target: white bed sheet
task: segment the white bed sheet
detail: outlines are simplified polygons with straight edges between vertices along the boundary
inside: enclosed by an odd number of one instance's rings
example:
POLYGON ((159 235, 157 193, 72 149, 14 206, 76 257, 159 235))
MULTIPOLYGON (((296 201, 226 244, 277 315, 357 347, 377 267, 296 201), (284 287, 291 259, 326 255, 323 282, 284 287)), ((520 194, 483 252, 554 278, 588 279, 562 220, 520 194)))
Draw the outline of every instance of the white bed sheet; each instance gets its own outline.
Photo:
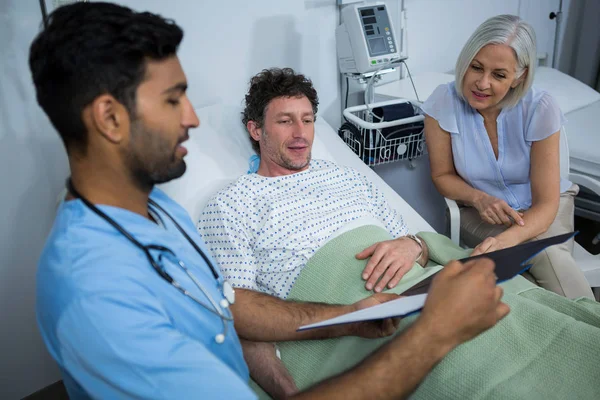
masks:
POLYGON ((567 114, 588 106, 596 102, 600 101, 600 93, 574 78, 562 72, 552 68, 546 67, 539 67, 536 71, 534 80, 534 84, 537 88, 545 90, 551 94, 557 101, 563 113, 567 114))
MULTIPOLYGON (((190 140, 183 145, 189 150, 186 159, 187 171, 181 178, 159 186, 164 191, 183 206, 189 213, 193 221, 197 222, 204 207, 208 201, 217 191, 247 172, 249 158, 253 153, 247 133, 241 122, 241 107, 226 105, 216 105, 196 110, 201 122, 199 129, 190 131, 190 140)), ((410 231, 414 233, 421 231, 433 231, 432 227, 389 186, 354 154, 338 136, 335 130, 321 118, 318 118, 315 128, 315 140, 313 146, 313 158, 333 161, 341 165, 353 167, 369 177, 373 182, 381 188, 390 204, 401 213, 410 231)))
POLYGON ((540 66, 537 71, 534 83, 537 87, 545 90, 552 94, 557 101, 567 120, 565 127, 569 146, 570 170, 579 172, 596 177, 600 177, 600 131, 599 127, 600 109, 600 93, 572 77, 555 69, 540 66))
POLYGON ((567 122, 565 126, 569 143, 570 161, 570 170, 579 172, 599 178, 600 178, 600 101, 595 102, 579 109, 566 114, 567 122))

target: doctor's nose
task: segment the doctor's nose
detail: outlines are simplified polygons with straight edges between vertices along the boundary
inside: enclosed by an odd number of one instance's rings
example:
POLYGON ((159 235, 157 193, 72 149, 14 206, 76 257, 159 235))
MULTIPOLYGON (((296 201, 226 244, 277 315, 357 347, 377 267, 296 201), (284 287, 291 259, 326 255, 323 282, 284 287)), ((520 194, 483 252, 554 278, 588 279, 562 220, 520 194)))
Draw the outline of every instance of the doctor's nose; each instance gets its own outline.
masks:
POLYGON ((185 102, 184 107, 181 118, 181 123, 183 127, 190 128, 196 128, 200 125, 200 121, 190 101, 186 98, 187 101, 185 102))

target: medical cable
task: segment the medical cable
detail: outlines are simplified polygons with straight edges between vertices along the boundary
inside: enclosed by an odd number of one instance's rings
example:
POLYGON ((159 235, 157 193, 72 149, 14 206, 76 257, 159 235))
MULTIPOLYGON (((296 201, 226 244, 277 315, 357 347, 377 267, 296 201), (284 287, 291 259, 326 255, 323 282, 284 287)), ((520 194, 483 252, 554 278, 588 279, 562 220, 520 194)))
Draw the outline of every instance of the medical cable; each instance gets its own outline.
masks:
POLYGON ((370 106, 369 97, 376 77, 380 71, 391 66, 393 64, 397 62, 403 60, 400 58, 394 58, 385 63, 384 63, 378 68, 373 72, 367 84, 366 88, 364 92, 364 101, 366 108, 367 113, 373 115, 370 106))
MULTIPOLYGON (((346 78, 346 87, 345 102, 344 111, 347 107, 348 108, 349 87, 349 79, 347 75, 346 78)), ((345 115, 342 112, 342 115, 345 121, 348 122, 349 122, 345 115)))
POLYGON ((349 88, 349 79, 347 75, 346 78, 346 87, 345 104, 344 108, 345 110, 348 106, 349 88))
MULTIPOLYGON (((227 323, 234 320, 230 310, 228 317, 224 311, 230 304, 234 304, 235 298, 234 292, 228 281, 224 280, 221 286, 218 273, 212 263, 200 248, 166 210, 150 198, 148 200, 149 205, 159 210, 170 219, 178 230, 202 258, 209 267, 221 290, 223 299, 218 305, 214 300, 183 262, 180 260, 176 263, 189 277, 212 305, 212 309, 193 295, 183 287, 162 268, 156 262, 149 250, 155 250, 164 252, 170 254, 176 258, 175 253, 167 247, 154 244, 144 245, 136 239, 120 225, 79 193, 74 187, 70 178, 67 181, 67 189, 75 197, 80 199, 87 207, 101 218, 111 225, 121 234, 137 247, 143 251, 154 270, 166 281, 174 287, 180 292, 191 299, 206 310, 216 315, 221 319, 223 326, 223 332, 215 336, 215 341, 219 344, 223 343, 228 330, 227 323)), ((158 258, 162 260, 162 253, 158 258)))
MULTIPOLYGON (((377 69, 373 72, 367 84, 366 88, 364 92, 364 101, 366 109, 366 117, 372 117, 379 118, 372 111, 370 107, 369 101, 369 97, 372 90, 375 78, 382 69, 389 67, 394 63, 401 60, 401 58, 394 58, 385 63, 384 63, 377 69)), ((370 130, 369 135, 369 147, 372 148, 377 144, 374 143, 373 130, 370 130)))
POLYGON ((421 103, 421 101, 419 98, 414 82, 408 66, 405 61, 406 60, 402 60, 401 63, 404 64, 407 70, 413 89, 415 93, 416 98, 419 103, 421 103))

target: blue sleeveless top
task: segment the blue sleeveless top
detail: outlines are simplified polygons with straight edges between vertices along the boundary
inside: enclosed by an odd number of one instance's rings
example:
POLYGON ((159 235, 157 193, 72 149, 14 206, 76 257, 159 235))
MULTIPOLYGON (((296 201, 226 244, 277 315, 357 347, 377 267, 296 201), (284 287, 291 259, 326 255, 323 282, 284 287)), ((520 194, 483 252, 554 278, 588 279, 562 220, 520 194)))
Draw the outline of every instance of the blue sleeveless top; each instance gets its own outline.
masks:
MULTIPOLYGON (((526 210, 531 207, 532 201, 530 178, 530 152, 532 142, 542 140, 559 131, 566 121, 555 99, 547 92, 531 88, 515 107, 503 109, 497 118, 498 148, 498 160, 495 156, 484 123, 483 117, 465 101, 458 96, 454 81, 437 87, 422 107, 426 114, 438 121, 440 127, 451 134, 452 152, 456 171, 469 185, 488 194, 504 200, 515 210, 526 210)), ((572 185, 568 180, 561 178, 560 191, 564 192, 572 185)))

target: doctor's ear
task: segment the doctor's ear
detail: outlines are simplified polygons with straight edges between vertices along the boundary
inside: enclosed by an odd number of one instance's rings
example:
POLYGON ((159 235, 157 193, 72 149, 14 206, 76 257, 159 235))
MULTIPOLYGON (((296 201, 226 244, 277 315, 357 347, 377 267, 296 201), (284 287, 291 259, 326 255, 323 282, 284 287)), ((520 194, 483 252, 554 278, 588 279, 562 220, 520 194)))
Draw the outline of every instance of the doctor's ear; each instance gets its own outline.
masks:
POLYGON ((93 102, 88 106, 87 115, 83 117, 94 129, 97 132, 106 139, 113 143, 118 143, 122 141, 129 129, 130 120, 128 111, 125 106, 118 101, 110 94, 105 94, 95 98, 93 102))
POLYGON ((262 132, 262 128, 259 125, 259 124, 254 121, 250 120, 252 121, 248 121, 246 126, 249 133, 252 138, 256 141, 260 141, 262 132))

